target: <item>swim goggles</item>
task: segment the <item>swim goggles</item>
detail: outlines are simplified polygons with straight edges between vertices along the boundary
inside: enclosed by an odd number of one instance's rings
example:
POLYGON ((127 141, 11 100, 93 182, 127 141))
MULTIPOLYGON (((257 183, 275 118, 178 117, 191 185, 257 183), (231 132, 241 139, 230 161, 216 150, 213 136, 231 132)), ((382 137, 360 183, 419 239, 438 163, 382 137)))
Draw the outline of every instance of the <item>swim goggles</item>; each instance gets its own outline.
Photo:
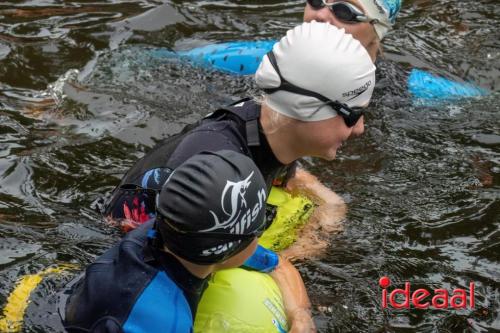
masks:
POLYGON ((355 6, 348 2, 341 1, 328 3, 326 0, 307 0, 307 3, 315 10, 319 10, 326 6, 328 7, 334 16, 341 21, 350 24, 354 23, 367 22, 373 24, 380 24, 386 26, 388 25, 386 24, 378 20, 379 19, 372 18, 366 15, 355 6))
POLYGON ((353 127, 364 114, 364 110, 362 108, 354 107, 352 108, 343 103, 337 101, 333 101, 326 97, 320 94, 294 85, 282 77, 273 51, 269 51, 267 55, 276 72, 280 78, 281 83, 279 87, 263 89, 268 95, 280 90, 286 91, 305 96, 313 97, 323 102, 333 108, 344 120, 347 127, 353 127))

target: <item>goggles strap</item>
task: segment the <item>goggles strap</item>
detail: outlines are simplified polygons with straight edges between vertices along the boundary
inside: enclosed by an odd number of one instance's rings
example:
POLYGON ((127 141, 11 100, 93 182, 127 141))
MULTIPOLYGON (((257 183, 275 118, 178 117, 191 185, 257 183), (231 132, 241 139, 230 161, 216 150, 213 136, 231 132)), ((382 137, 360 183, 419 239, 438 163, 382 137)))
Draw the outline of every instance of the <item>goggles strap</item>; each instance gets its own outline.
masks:
POLYGON ((277 91, 282 90, 302 95, 316 98, 321 101, 331 106, 335 110, 345 115, 345 116, 349 116, 351 113, 346 105, 329 99, 321 94, 293 85, 283 78, 279 69, 276 58, 272 50, 267 53, 268 59, 280 78, 281 82, 279 87, 273 88, 267 88, 263 90, 267 93, 271 94, 277 91))
POLYGON ((277 73, 281 81, 280 86, 275 88, 268 88, 264 90, 267 93, 271 93, 275 92, 279 90, 283 90, 302 95, 316 98, 326 103, 332 102, 328 98, 318 93, 305 89, 299 87, 292 84, 285 79, 282 76, 278 66, 277 61, 273 52, 274 51, 269 51, 267 55, 273 67, 277 73))

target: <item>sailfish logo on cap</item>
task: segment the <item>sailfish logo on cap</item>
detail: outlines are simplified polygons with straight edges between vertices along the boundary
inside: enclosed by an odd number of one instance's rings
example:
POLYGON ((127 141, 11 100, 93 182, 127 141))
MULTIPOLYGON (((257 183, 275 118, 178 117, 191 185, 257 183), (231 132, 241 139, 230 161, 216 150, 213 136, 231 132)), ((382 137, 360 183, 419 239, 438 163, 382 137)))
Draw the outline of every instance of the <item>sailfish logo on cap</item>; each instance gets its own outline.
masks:
POLYGON ((227 219, 221 222, 216 213, 211 210, 210 211, 214 219, 214 225, 212 227, 201 231, 207 232, 219 229, 232 228, 236 222, 240 220, 240 217, 244 211, 244 208, 247 208, 247 204, 245 196, 247 190, 252 182, 250 181, 254 174, 253 170, 246 179, 238 182, 234 182, 227 180, 226 184, 221 196, 221 204, 222 212, 228 216, 227 219))

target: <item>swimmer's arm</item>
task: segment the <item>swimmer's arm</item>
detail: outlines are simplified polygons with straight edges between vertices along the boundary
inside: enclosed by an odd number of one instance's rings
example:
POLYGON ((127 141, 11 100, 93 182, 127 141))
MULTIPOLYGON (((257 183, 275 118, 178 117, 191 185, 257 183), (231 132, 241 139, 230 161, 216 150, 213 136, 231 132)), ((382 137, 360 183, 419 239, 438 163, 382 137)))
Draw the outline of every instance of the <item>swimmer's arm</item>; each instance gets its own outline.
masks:
POLYGON ((286 313, 289 321, 290 328, 289 332, 298 333, 303 333, 316 332, 316 328, 311 313, 311 304, 303 281, 297 269, 287 260, 280 257, 278 266, 270 274, 280 289, 282 294, 286 313))
POLYGON ((323 254, 328 245, 328 236, 343 229, 342 221, 344 220, 347 211, 347 207, 343 199, 334 192, 325 186, 314 176, 301 168, 297 168, 293 177, 287 181, 286 190, 293 194, 301 194, 311 199, 317 207, 302 231, 297 241, 289 248, 281 252, 281 255, 291 260, 315 257, 323 254))
POLYGON ((297 168, 292 178, 287 181, 286 190, 293 194, 301 194, 311 199, 316 204, 328 204, 340 206, 345 206, 343 199, 334 192, 322 184, 317 178, 307 171, 301 168, 297 168))

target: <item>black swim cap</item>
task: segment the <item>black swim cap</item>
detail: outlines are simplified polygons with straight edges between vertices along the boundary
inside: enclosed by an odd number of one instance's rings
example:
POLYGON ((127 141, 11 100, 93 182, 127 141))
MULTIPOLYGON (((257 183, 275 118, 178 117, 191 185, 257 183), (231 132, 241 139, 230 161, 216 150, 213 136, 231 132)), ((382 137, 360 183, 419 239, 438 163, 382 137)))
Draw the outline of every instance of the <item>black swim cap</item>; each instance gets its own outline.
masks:
POLYGON ((175 170, 163 187, 157 199, 157 227, 167 248, 175 254, 184 259, 197 264, 211 264, 223 261, 246 248, 253 240, 263 232, 265 225, 266 184, 258 168, 250 158, 237 152, 223 150, 216 152, 203 152, 190 158, 175 170))

